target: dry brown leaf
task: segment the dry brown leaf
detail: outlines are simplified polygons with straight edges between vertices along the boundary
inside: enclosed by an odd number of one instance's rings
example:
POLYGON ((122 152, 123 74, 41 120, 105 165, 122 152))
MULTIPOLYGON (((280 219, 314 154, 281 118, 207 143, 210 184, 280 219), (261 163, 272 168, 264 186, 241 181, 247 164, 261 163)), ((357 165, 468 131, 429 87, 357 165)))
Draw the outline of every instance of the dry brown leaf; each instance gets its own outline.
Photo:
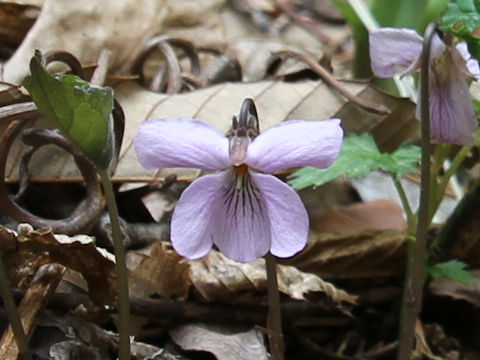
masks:
POLYGON ((183 26, 183 29, 175 29, 171 34, 179 34, 188 39, 188 31, 200 39, 198 26, 209 28, 208 34, 213 40, 212 21, 219 23, 216 19, 220 17, 219 9, 223 6, 225 0, 216 0, 196 2, 181 0, 143 0, 140 7, 136 0, 117 1, 113 0, 105 0, 101 2, 94 0, 74 1, 46 0, 39 17, 21 45, 5 65, 3 77, 5 81, 19 84, 28 73, 28 64, 34 50, 64 50, 72 53, 84 64, 95 63, 102 49, 107 48, 113 53, 111 69, 125 72, 129 70, 144 41, 153 35, 167 31, 168 27, 174 24, 183 26), (181 18, 181 25, 176 21, 181 18))
POLYGON ((22 224, 19 228, 18 234, 0 226, 0 240, 9 274, 15 287, 22 287, 42 264, 57 263, 81 273, 87 282, 91 299, 97 303, 104 304, 110 304, 114 302, 116 293, 114 270, 114 256, 102 249, 96 247, 92 237, 81 235, 70 237, 63 235, 55 235, 46 229, 35 231, 30 225, 22 224))
MULTIPOLYGON (((48 304, 66 268, 57 264, 48 264, 40 267, 25 293, 18 307, 19 316, 22 320, 23 327, 26 334, 32 334, 38 321, 38 317, 42 314, 43 310, 48 304)), ((17 359, 19 354, 14 334, 10 326, 3 333, 0 343, 0 359, 17 359)))
MULTIPOLYGON (((391 122, 389 115, 372 115, 363 110, 354 111, 339 94, 320 81, 306 81, 291 83, 276 81, 264 81, 252 83, 226 83, 185 94, 169 95, 154 93, 143 88, 134 82, 123 83, 115 88, 116 99, 122 104, 126 118, 125 135, 120 156, 120 160, 113 181, 123 182, 142 181, 153 182, 175 172, 180 180, 191 180, 199 174, 197 170, 187 169, 165 169, 158 171, 148 171, 141 166, 137 159, 133 146, 133 139, 137 132, 139 124, 146 119, 170 117, 198 118, 225 132, 229 129, 233 115, 238 114, 240 105, 247 96, 255 100, 259 115, 261 131, 287 119, 325 119, 333 117, 341 117, 346 131, 362 132, 367 131, 376 132, 377 127, 383 127, 385 122, 391 122), (355 122, 348 120, 353 115, 355 122)), ((52 146, 46 156, 40 154, 48 149, 41 149, 29 165, 32 181, 50 181, 61 180, 80 181, 79 172, 67 154, 52 146)), ((403 121, 417 123, 414 117, 414 106, 408 100, 391 97, 371 88, 368 84, 352 83, 344 83, 345 87, 355 94, 362 93, 362 96, 377 94, 377 100, 383 102, 385 96, 390 99, 388 104, 394 115, 402 109, 403 121)), ((23 150, 17 142, 12 148, 7 165, 7 181, 17 181, 19 158, 23 150)), ((49 127, 45 120, 37 122, 36 127, 49 127)), ((410 132, 405 139, 399 135, 396 140, 401 141, 409 139, 413 136, 410 132)), ((0 132, 5 128, 0 124, 0 132)), ((380 137, 384 132, 378 131, 380 137)))
POLYGON ((447 296, 459 300, 465 300, 480 309, 480 270, 472 270, 467 272, 469 272, 472 278, 471 284, 467 285, 450 279, 446 277, 435 278, 430 282, 429 287, 433 294, 439 296, 447 296))
POLYGON ((233 331, 231 327, 214 326, 202 324, 191 324, 179 326, 169 331, 170 335, 175 343, 185 350, 190 351, 192 350, 208 352, 212 354, 219 360, 249 360, 253 359, 260 360, 266 360, 269 358, 263 343, 262 335, 255 329, 233 331))
MULTIPOLYGON (((264 259, 259 259, 253 262, 245 264, 235 262, 227 258, 219 252, 212 250, 209 254, 200 260, 190 261, 190 278, 193 285, 206 301, 212 301, 219 300, 229 302, 251 302, 253 298, 263 296, 266 292, 266 275, 264 259)), ((342 302, 354 303, 356 297, 348 294, 342 290, 312 274, 302 272, 291 266, 280 265, 277 270, 279 291, 296 300, 304 300, 309 296, 315 293, 320 293, 324 295, 331 301, 338 305, 342 302)))
MULTIPOLYGON (((20 92, 16 87, 9 86, 4 84, 0 84, 0 106, 4 106, 13 104, 19 102, 24 101, 28 101, 28 97, 20 92)), ((0 62, 0 79, 1 77, 2 65, 0 62)))
MULTIPOLYGON (((232 42, 225 52, 238 60, 242 70, 242 82, 248 82, 259 81, 265 78, 268 68, 271 64, 272 58, 276 53, 283 51, 291 51, 295 53, 302 54, 318 59, 322 59, 322 52, 311 47, 301 48, 295 47, 285 42, 278 39, 248 38, 244 40, 243 38, 232 42)), ((288 58, 280 64, 280 68, 276 70, 276 75, 281 76, 303 70, 309 67, 305 64, 300 62, 296 59, 292 58, 288 58)))
POLYGON ((169 299, 173 298, 180 299, 184 299, 187 297, 190 285, 189 280, 189 267, 185 260, 174 252, 169 244, 164 242, 158 242, 151 246, 149 256, 145 257, 129 276, 129 288, 130 296, 135 297, 149 297, 153 295, 157 295, 164 299, 169 299))
POLYGON ((393 202, 388 200, 379 200, 368 203, 359 203, 343 206, 338 206, 330 208, 320 216, 312 220, 311 226, 313 230, 326 233, 337 233, 343 235, 355 235, 366 230, 398 230, 407 231, 407 225, 402 213, 402 208, 393 202))
POLYGON ((20 44, 28 31, 35 21, 39 14, 42 3, 41 1, 24 1, 0 0, 0 42, 16 46, 20 44))
POLYGON ((293 265, 304 271, 315 274, 323 278, 341 278, 346 279, 370 277, 383 277, 400 275, 404 274, 407 249, 406 232, 397 230, 368 230, 363 232, 346 236, 337 234, 312 232, 306 249, 291 259, 283 262, 293 265))
POLYGON ((393 151, 404 142, 418 139, 419 135, 420 123, 415 118, 415 106, 410 100, 392 96, 377 88, 366 86, 357 94, 363 99, 370 102, 376 102, 384 105, 392 112, 387 116, 380 116, 371 113, 367 113, 351 103, 348 103, 335 115, 343 120, 342 125, 347 131, 359 134, 365 132, 369 132, 374 138, 376 143, 381 151, 393 151))
POLYGON ((430 360, 441 360, 445 359, 434 355, 431 350, 428 342, 421 322, 418 319, 415 325, 415 348, 413 352, 412 357, 417 358, 424 358, 430 360))

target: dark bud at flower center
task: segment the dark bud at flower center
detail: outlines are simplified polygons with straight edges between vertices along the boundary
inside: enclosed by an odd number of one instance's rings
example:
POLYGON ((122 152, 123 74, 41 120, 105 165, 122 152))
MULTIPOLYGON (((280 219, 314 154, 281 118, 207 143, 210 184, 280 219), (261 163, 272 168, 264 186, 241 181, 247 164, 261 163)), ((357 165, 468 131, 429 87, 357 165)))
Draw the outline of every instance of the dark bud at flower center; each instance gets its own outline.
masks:
POLYGON ((233 116, 232 127, 227 136, 229 139, 229 155, 230 159, 235 166, 242 164, 245 160, 248 146, 253 139, 259 134, 259 127, 257 113, 255 105, 252 99, 246 98, 242 104, 239 116, 233 116))

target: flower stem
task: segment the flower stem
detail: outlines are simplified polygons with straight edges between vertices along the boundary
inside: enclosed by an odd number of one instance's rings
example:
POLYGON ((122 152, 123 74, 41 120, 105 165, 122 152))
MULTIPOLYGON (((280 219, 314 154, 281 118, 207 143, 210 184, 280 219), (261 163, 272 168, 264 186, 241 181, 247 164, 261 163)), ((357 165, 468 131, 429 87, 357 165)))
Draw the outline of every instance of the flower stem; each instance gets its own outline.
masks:
POLYGON ((128 288, 128 280, 125 256, 125 251, 122 243, 119 219, 118 211, 111 181, 107 169, 98 169, 103 186, 106 198, 108 211, 110 218, 113 243, 116 261, 116 266, 115 266, 117 278, 118 298, 119 326, 119 345, 118 358, 121 360, 130 360, 130 338, 129 334, 130 320, 129 295, 128 288))
POLYGON ((416 216, 412 211, 405 191, 401 182, 393 177, 394 184, 401 201, 403 209, 404 209, 407 219, 408 234, 410 237, 413 233, 414 235, 414 231, 416 224, 416 216))
POLYGON ((285 347, 283 339, 280 299, 278 287, 276 267, 276 261, 274 257, 270 252, 265 256, 267 277, 268 299, 269 309, 268 311, 267 326, 270 331, 269 339, 271 355, 272 360, 283 360, 285 347))
POLYGON ((424 36, 421 71, 420 79, 421 85, 421 132, 422 136, 421 143, 422 150, 421 165, 421 187, 419 212, 417 225, 416 240, 410 243, 408 255, 407 271, 402 305, 398 355, 397 360, 409 360, 413 346, 416 322, 422 306, 422 296, 424 281, 426 249, 426 239, 429 222, 430 162, 430 123, 429 100, 429 72, 430 50, 432 39, 436 29, 436 24, 432 23, 427 26, 424 36))
POLYGON ((430 212, 430 216, 432 219, 443 198, 448 184, 453 175, 454 175, 465 158, 470 152, 472 148, 471 146, 463 146, 460 150, 456 155, 453 160, 448 169, 444 174, 440 183, 438 186, 436 196, 432 205, 430 212))
POLYGON ((23 360, 32 360, 32 354, 28 343, 28 339, 25 333, 13 296, 10 289, 10 286, 3 260, 3 254, 0 254, 0 291, 5 309, 18 347, 19 353, 19 358, 23 360))

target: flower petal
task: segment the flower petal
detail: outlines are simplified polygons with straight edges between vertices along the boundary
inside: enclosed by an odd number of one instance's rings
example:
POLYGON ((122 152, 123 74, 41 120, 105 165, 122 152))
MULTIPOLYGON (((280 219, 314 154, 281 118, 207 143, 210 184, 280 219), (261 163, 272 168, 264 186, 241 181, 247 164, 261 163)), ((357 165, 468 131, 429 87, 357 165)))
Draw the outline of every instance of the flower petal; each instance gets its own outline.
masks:
POLYGON ((270 173, 291 167, 306 166, 311 166, 321 168, 328 167, 336 158, 340 150, 342 141, 343 133, 339 118, 320 121, 296 120, 286 121, 268 129, 255 138, 248 148, 247 153, 246 164, 262 172, 270 173))
MULTIPOLYGON (((478 127, 477 119, 474 111, 471 96, 462 71, 449 60, 441 69, 436 68, 435 70, 430 72, 429 85, 431 140, 432 143, 448 143, 468 146, 474 144, 474 134, 478 127)), ((417 117, 420 118, 421 101, 417 102, 417 117)))
POLYGON ((207 254, 212 247, 213 242, 210 230, 210 225, 220 191, 227 178, 228 172, 225 171, 214 174, 205 175, 196 180, 188 187, 183 192, 174 210, 171 223, 171 239, 174 249, 181 255, 190 259, 197 259, 207 254))
POLYGON ((267 208, 270 221, 271 235, 271 246, 270 250, 272 254, 278 257, 289 257, 294 255, 303 249, 307 243, 309 230, 309 220, 307 212, 298 194, 286 184, 272 175, 256 173, 252 173, 253 178, 264 199, 267 208))
POLYGON ((418 69, 409 67, 415 63, 421 54, 423 41, 421 36, 417 34, 414 30, 409 29, 387 28, 381 28, 369 32, 369 45, 372 70, 376 77, 386 78, 391 77, 408 68, 411 72, 418 69))
POLYGON ((136 153, 141 164, 148 169, 156 169, 172 167, 191 167, 206 170, 219 170, 228 167, 230 163, 228 152, 228 140, 221 132, 209 125, 200 121, 192 119, 182 119, 167 118, 146 121, 142 122, 134 141, 136 153))
POLYGON ((471 78, 476 79, 480 78, 480 69, 478 61, 472 57, 468 50, 467 43, 463 42, 456 45, 456 49, 461 56, 461 59, 455 56, 454 59, 458 66, 465 68, 463 72, 464 72, 466 76, 471 78))
POLYGON ((231 259, 240 262, 249 262, 265 255, 270 248, 271 241, 270 228, 270 222, 268 216, 268 212, 263 199, 253 182, 251 176, 247 173, 243 178, 243 187, 238 190, 236 186, 237 180, 237 176, 233 171, 229 171, 229 179, 223 183, 220 195, 217 200, 214 213, 213 212, 210 227, 213 241, 222 253, 231 259))

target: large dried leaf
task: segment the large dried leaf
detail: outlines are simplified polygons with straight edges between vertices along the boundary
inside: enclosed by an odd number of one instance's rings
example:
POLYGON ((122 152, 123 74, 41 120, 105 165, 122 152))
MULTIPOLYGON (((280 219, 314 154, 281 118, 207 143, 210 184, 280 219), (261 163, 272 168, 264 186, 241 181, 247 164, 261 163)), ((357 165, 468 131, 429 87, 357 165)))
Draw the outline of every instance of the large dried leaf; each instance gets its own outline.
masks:
MULTIPOLYGON (((263 296, 266 292, 266 272, 264 259, 259 259, 253 262, 245 264, 235 262, 227 258, 217 251, 211 251, 207 256, 199 260, 190 261, 190 278, 193 285, 206 301, 249 302, 255 297, 263 296)), ((348 295, 345 291, 336 288, 333 284, 324 281, 316 275, 302 272, 291 266, 280 265, 277 270, 279 291, 293 299, 303 300, 315 294, 322 294, 330 301, 338 305, 344 302, 355 303, 355 296, 348 295)))
POLYGON ((95 246, 94 238, 82 235, 70 237, 64 235, 55 235, 50 231, 45 229, 36 231, 29 225, 19 225, 19 234, 0 226, 0 240, 10 278, 15 286, 20 287, 29 280, 40 266, 49 263, 57 263, 81 273, 88 283, 90 296, 96 303, 107 304, 113 303, 116 292, 113 255, 95 246))
POLYGON ((343 206, 338 206, 330 208, 321 215, 314 219, 311 224, 313 230, 328 233, 334 233, 353 236, 366 230, 407 230, 407 224, 402 214, 402 208, 393 202, 388 200, 379 200, 369 203, 359 203, 343 206))
MULTIPOLYGON (((210 26, 208 34, 211 38, 214 32, 211 24, 218 26, 215 22, 220 16, 219 10, 225 1, 221 0, 202 1, 196 2, 181 0, 143 0, 140 7, 136 0, 125 0, 121 1, 109 0, 100 1, 92 0, 76 1, 46 0, 41 12, 36 22, 19 48, 5 65, 4 72, 4 80, 18 85, 28 73, 28 62, 35 49, 39 49, 43 51, 52 50, 64 50, 70 52, 79 58, 82 64, 88 64, 95 63, 102 49, 108 48, 113 54, 111 67, 115 70, 126 71, 130 68, 144 41, 153 35, 164 32, 174 24, 178 35, 181 29, 188 29, 199 38, 198 31, 199 26, 210 26)), ((182 34, 185 38, 189 30, 185 30, 182 34)), ((214 40, 218 41, 218 36, 222 32, 218 33, 214 40)))
POLYGON ((200 324, 191 324, 176 327, 169 332, 174 342, 178 344, 183 349, 189 351, 194 350, 208 352, 214 355, 217 360, 249 360, 253 359, 260 360, 266 360, 269 358, 263 343, 262 335, 257 329, 233 331, 231 327, 211 326, 200 324))
POLYGON ((372 277, 379 277, 396 276, 404 274, 407 251, 407 236, 405 231, 395 230, 367 230, 356 234, 342 235, 331 233, 322 233, 312 232, 306 250, 284 263, 292 264, 304 271, 315 274, 324 278, 341 278, 346 279, 372 277))
MULTIPOLYGON (((378 141, 392 141, 382 129, 387 128, 391 123, 402 122, 406 128, 416 128, 417 122, 414 118, 414 106, 407 100, 389 96, 363 83, 344 83, 345 87, 353 93, 371 99, 375 97, 376 101, 386 104, 393 113, 389 115, 371 114, 349 103, 323 82, 319 81, 306 81, 291 83, 276 81, 263 81, 261 82, 236 84, 226 83, 185 94, 169 95, 154 93, 143 88, 133 82, 126 82, 116 87, 115 92, 116 97, 123 107, 126 118, 125 136, 120 156, 120 160, 114 177, 114 181, 153 181, 173 173, 177 174, 179 179, 192 180, 199 172, 191 169, 166 169, 159 171, 147 171, 139 163, 132 145, 132 141, 141 122, 146 119, 165 117, 176 117, 197 118, 207 122, 224 132, 229 129, 233 115, 238 114, 240 105, 247 96, 255 100, 259 114, 261 131, 287 119, 325 119, 333 117, 341 117, 345 131, 377 133, 378 141)), ((31 179, 38 181, 71 180, 80 180, 79 173, 74 164, 65 153, 54 148, 45 155, 38 154, 30 163, 31 179)), ((18 143, 11 150, 7 167, 7 181, 16 181, 18 177, 18 160, 22 149, 18 143)), ((401 134, 395 138, 396 144, 415 137, 415 131, 401 134)), ((48 126, 46 121, 41 121, 35 126, 42 127, 48 126)), ((0 125, 0 132, 4 128, 0 125)))
POLYGON ((162 242, 156 242, 150 249, 150 254, 146 256, 129 276, 129 288, 130 296, 135 297, 149 297, 153 295, 157 295, 164 299, 168 299, 172 298, 183 299, 187 297, 190 285, 189 280, 189 267, 186 261, 172 250, 169 244, 162 242))

